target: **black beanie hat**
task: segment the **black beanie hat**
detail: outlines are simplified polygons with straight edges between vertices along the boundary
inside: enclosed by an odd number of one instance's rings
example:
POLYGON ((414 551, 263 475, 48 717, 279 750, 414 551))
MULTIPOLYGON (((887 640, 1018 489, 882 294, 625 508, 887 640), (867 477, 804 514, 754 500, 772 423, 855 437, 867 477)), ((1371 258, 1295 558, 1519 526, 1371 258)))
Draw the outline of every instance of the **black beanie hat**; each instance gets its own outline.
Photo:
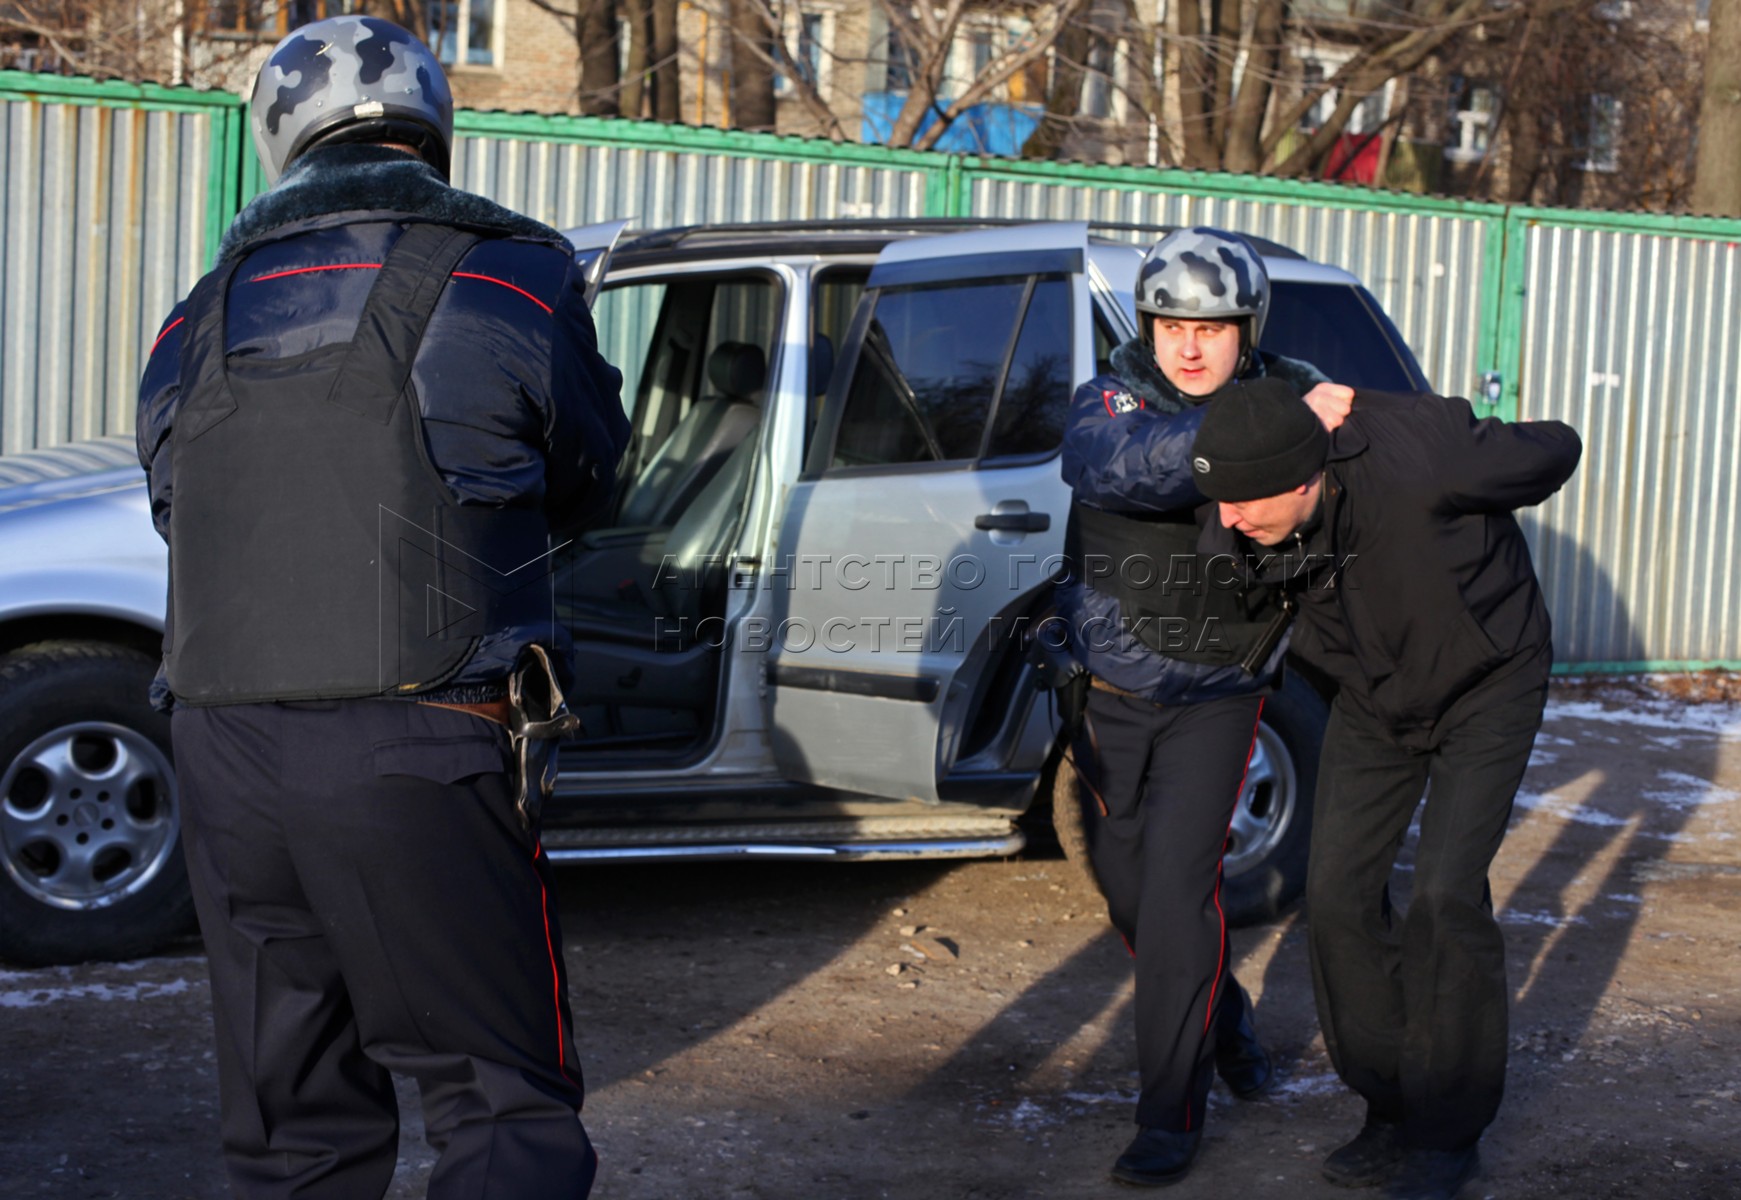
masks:
POLYGON ((1280 495, 1308 482, 1323 469, 1329 450, 1329 435, 1318 417, 1291 384, 1271 376, 1247 381, 1235 380, 1210 395, 1204 403, 1205 414, 1193 447, 1192 468, 1196 486, 1206 497, 1217 501, 1240 502, 1280 495))

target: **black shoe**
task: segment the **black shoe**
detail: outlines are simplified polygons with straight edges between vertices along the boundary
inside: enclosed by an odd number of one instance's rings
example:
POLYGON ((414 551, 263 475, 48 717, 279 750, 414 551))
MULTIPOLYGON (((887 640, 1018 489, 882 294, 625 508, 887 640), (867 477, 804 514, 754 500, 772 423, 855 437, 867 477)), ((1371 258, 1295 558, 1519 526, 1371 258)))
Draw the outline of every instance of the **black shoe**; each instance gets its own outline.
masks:
POLYGON ((1458 1150, 1409 1149, 1404 1154, 1400 1168, 1387 1187, 1385 1194, 1388 1200, 1452 1200, 1477 1172, 1479 1161, 1476 1146, 1458 1150))
POLYGON ((1404 1157, 1399 1126, 1368 1121, 1353 1139, 1328 1155, 1322 1164, 1322 1173, 1328 1181, 1338 1186, 1350 1188, 1372 1187, 1389 1181, 1396 1173, 1404 1157))
POLYGON ((1120 1156, 1111 1170, 1111 1178, 1127 1184, 1150 1187, 1164 1187, 1180 1182, 1188 1173, 1201 1142, 1201 1131, 1177 1132, 1144 1127, 1120 1156))
POLYGON ((1258 1039, 1252 1017, 1252 1007, 1247 993, 1241 988, 1241 1004, 1237 1022, 1219 1021, 1216 1028, 1216 1070, 1238 1099, 1252 1099, 1271 1091, 1278 1081, 1271 1058, 1258 1039))

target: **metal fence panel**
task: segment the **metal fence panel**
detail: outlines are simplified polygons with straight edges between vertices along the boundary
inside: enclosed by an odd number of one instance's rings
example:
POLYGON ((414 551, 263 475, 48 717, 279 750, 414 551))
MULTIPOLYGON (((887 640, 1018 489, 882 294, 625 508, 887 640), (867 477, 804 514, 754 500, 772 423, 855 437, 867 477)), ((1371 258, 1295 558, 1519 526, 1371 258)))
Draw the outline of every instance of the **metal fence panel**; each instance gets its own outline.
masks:
POLYGON ((1286 245, 1311 258, 1344 268, 1360 278, 1390 314, 1436 388, 1458 394, 1473 395, 1481 372, 1492 365, 1481 361, 1481 301, 1488 267, 1484 260, 1484 220, 1410 211, 1369 211, 1347 206, 1359 202, 1351 198, 1334 208, 1253 196, 1246 198, 978 178, 971 180, 970 197, 972 215, 1047 220, 1077 220, 1150 225, 1209 225, 1249 233, 1286 245))
MULTIPOLYGON (((1523 209, 1392 196, 1318 184, 1014 163, 595 119, 461 113, 454 182, 561 229, 626 216, 642 229, 701 223, 942 215, 1070 219, 1149 225, 1210 223, 1250 231, 1354 272, 1375 292, 1442 391, 1473 394, 1480 371, 1498 367, 1507 373, 1506 413, 1568 420, 1585 435, 1584 465, 1564 493, 1525 518, 1556 619, 1560 661, 1593 666, 1741 663, 1741 320, 1741 222, 1523 209)), ((130 430, 139 371, 163 317, 198 277, 237 201, 260 186, 237 100, 223 95, 0 73, 0 454, 130 430)))
POLYGON ((1526 228, 1520 417, 1563 419, 1581 431, 1585 445, 1582 467, 1566 489, 1526 519, 1555 618, 1557 657, 1571 663, 1709 662, 1741 660, 1741 410, 1741 337, 1734 305, 1741 285, 1741 248, 1735 243, 1543 224, 1526 228))
POLYGON ((638 230, 706 223, 917 216, 925 213, 927 176, 924 171, 858 163, 747 157, 670 149, 541 141, 522 137, 462 136, 456 144, 455 183, 559 229, 630 217, 638 230))
POLYGON ((141 364, 162 320, 204 269, 214 127, 213 114, 0 99, 0 300, 0 454, 130 430, 141 364))

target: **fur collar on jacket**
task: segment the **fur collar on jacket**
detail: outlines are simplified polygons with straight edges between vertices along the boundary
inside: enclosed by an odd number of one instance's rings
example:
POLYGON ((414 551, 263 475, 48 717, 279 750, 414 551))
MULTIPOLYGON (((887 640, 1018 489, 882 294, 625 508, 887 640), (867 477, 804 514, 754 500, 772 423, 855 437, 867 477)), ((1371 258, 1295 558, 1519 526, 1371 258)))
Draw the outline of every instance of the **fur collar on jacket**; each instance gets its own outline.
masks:
POLYGON ((547 242, 571 251, 559 232, 474 194, 453 188, 428 164, 404 152, 379 146, 342 144, 309 151, 290 167, 276 185, 250 202, 236 218, 222 240, 219 261, 238 255, 261 241, 297 226, 340 213, 361 214, 371 217, 413 216, 440 224, 547 242))
MULTIPOLYGON (((1171 384, 1154 361, 1153 353, 1139 336, 1116 347, 1111 356, 1112 370, 1132 392, 1151 406, 1164 412, 1175 413, 1184 411, 1188 405, 1200 404, 1203 397, 1186 397, 1171 384)), ((1303 394, 1317 383, 1326 381, 1326 377, 1311 364, 1259 350, 1254 356, 1253 364, 1240 378, 1249 379, 1272 375, 1291 383, 1303 394)))

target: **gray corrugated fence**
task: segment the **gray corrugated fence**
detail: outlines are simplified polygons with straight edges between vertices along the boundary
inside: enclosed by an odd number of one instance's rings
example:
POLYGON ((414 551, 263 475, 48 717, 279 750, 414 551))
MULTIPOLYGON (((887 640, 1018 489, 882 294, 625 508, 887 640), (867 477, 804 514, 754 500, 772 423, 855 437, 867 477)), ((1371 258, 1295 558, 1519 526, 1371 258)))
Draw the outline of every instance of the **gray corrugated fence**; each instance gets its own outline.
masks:
POLYGON ((157 324, 206 267, 214 129, 213 113, 96 106, 0 98, 0 330, 0 451, 15 451, 118 431, 131 421, 133 387, 157 324))
POLYGON ((640 228, 779 220, 924 215, 926 178, 922 172, 858 164, 767 159, 643 148, 466 136, 456 146, 455 183, 560 229, 632 216, 640 228))
POLYGON ((1557 627, 1556 647, 1562 660, 1584 662, 1678 661, 1741 658, 1741 403, 1741 339, 1735 299, 1741 286, 1741 247, 1735 243, 1557 226, 1545 222, 1525 227, 1520 416, 1567 420, 1585 439, 1584 467, 1561 494, 1530 516, 1530 526, 1557 627))
MULTIPOLYGON (((1017 162, 623 121, 492 113, 460 113, 456 183, 560 228, 629 216, 642 228, 717 222, 918 216, 1067 218, 1130 224, 1218 224, 1261 235, 1358 274, 1378 296, 1440 390, 1473 396, 1483 371, 1503 374, 1500 415, 1568 419, 1585 434, 1586 464, 1566 492, 1525 518, 1551 595, 1560 659, 1574 667, 1741 666, 1741 405, 1741 335, 1735 297, 1741 274, 1741 221, 1522 209, 1368 191, 1339 185, 1132 168, 1017 162)), ((0 72, 0 383, 0 453, 129 429, 139 364, 163 316, 209 261, 224 227, 260 182, 237 99, 226 95, 0 72)))

